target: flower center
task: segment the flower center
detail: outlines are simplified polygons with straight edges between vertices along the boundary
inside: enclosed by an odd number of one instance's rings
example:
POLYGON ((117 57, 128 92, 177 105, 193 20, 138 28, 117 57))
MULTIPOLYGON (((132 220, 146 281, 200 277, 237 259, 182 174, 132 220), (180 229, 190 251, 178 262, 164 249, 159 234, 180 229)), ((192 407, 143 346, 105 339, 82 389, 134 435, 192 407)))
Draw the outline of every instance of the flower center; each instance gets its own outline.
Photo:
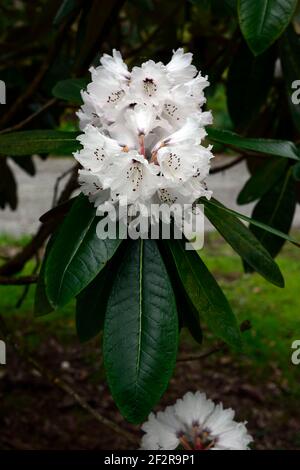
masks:
POLYGON ((212 437, 209 431, 205 429, 200 429, 199 425, 197 424, 193 426, 192 435, 188 436, 183 433, 178 436, 178 438, 183 448, 187 450, 209 450, 216 444, 216 439, 212 437))

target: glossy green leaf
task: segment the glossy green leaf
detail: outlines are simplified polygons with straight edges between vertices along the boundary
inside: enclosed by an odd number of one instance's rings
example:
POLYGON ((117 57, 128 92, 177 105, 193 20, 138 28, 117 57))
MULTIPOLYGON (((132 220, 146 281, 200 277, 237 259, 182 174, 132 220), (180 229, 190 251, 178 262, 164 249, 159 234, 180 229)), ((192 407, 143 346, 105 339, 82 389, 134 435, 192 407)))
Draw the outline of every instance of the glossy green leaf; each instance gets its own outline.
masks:
POLYGON ((160 251, 165 262, 171 282, 175 296, 177 309, 179 320, 179 328, 187 328, 195 341, 202 345, 202 338, 203 340, 202 329, 200 323, 199 313, 194 306, 186 292, 179 275, 172 255, 167 245, 167 240, 161 240, 157 242, 160 248, 160 251))
POLYGON ((87 341, 95 337, 103 329, 104 319, 108 299, 118 266, 128 244, 124 241, 113 258, 108 261, 106 265, 87 287, 77 296, 76 309, 76 326, 77 334, 81 342, 87 341))
MULTIPOLYGON (((267 193, 263 197, 257 204, 253 211, 253 218, 266 224, 275 229, 288 233, 291 227, 295 211, 296 201, 295 182, 290 170, 284 177, 280 179, 276 185, 267 193)), ((269 233, 250 223, 250 229, 274 258, 277 255, 281 249, 284 243, 283 239, 271 233, 269 233)))
POLYGON ((198 201, 201 202, 205 205, 212 205, 219 208, 223 211, 227 213, 231 214, 239 218, 248 222, 254 226, 258 227, 265 231, 290 242, 298 246, 300 246, 299 242, 289 235, 262 222, 253 218, 247 216, 224 206, 218 201, 212 198, 210 201, 204 200, 203 198, 198 201))
POLYGON ((250 48, 255 55, 260 54, 268 48, 277 40, 287 27, 291 20, 297 5, 297 0, 238 0, 238 13, 241 30, 250 48))
POLYGON ((271 159, 262 164, 262 165, 247 181, 238 196, 237 201, 239 205, 247 204, 256 200, 260 198, 270 190, 278 180, 285 170, 287 165, 287 161, 280 159, 271 159))
POLYGON ((107 270, 103 268, 93 281, 78 295, 76 305, 76 328, 78 337, 81 342, 87 341, 95 337, 103 328, 104 318, 109 292, 109 287, 105 281, 106 281, 107 270))
POLYGON ((289 141, 271 139, 255 138, 247 138, 230 131, 213 128, 208 128, 207 130, 208 136, 211 141, 220 143, 238 149, 277 156, 298 160, 300 159, 299 152, 295 144, 289 141))
POLYGON ((236 217, 215 206, 207 204, 205 206, 205 214, 211 222, 224 238, 232 247, 253 269, 259 273, 270 282, 280 287, 284 287, 284 280, 280 271, 280 270, 268 252, 247 227, 236 217))
POLYGON ((53 96, 68 101, 68 102, 80 105, 83 103, 81 96, 81 90, 85 89, 88 83, 88 80, 83 78, 76 79, 68 79, 59 81, 54 87, 52 91, 53 96))
POLYGON ((129 421, 135 423, 140 423, 146 418, 165 390, 169 381, 175 365, 178 343, 178 322, 174 295, 169 277, 155 241, 140 239, 131 243, 117 273, 108 302, 107 310, 105 315, 103 352, 107 378, 113 396, 123 416, 129 421))
POLYGON ((206 321, 212 332, 234 348, 241 348, 241 340, 239 328, 236 319, 226 298, 218 284, 201 259, 197 252, 185 250, 184 244, 178 240, 170 240, 168 243, 176 265, 178 273, 186 291, 198 312, 200 316, 206 321))
POLYGON ((274 49, 270 50, 258 57, 255 58, 243 40, 234 56, 232 62, 229 68, 227 82, 227 102, 229 114, 235 125, 239 130, 243 129, 257 118, 260 110, 267 99, 274 75, 274 68, 276 56, 274 49))
POLYGON ((55 232, 48 241, 47 245, 41 266, 39 274, 35 292, 34 305, 34 312, 35 316, 43 316, 51 313, 54 309, 49 300, 47 294, 46 290, 45 275, 45 271, 46 261, 49 255, 50 250, 53 245, 55 239, 57 235, 57 232, 55 232))
POLYGON ((0 135, 0 154, 12 156, 24 156, 36 154, 50 153, 54 155, 70 155, 80 148, 80 144, 76 139, 78 133, 74 132, 65 132, 53 130, 37 130, 33 131, 26 131, 14 132, 0 135))
POLYGON ((47 294, 50 301, 54 307, 59 307, 64 305, 77 295, 90 283, 106 264, 108 260, 112 257, 120 244, 121 240, 106 239, 106 240, 99 239, 96 233, 96 228, 99 218, 95 214, 96 210, 84 195, 80 195, 74 203, 70 211, 62 223, 58 234, 48 256, 45 269, 47 294))

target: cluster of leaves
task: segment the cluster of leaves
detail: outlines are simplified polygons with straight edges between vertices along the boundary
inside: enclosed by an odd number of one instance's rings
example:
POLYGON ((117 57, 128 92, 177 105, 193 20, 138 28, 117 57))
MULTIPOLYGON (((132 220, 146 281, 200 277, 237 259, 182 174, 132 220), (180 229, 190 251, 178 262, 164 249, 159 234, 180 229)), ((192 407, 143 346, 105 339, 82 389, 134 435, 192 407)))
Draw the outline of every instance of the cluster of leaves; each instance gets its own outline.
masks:
MULTIPOLYGON (((20 84, 11 83, 7 101, 13 92, 18 96, 24 85, 23 93, 0 123, 10 126, 0 137, 0 206, 7 202, 13 207, 11 192, 15 193, 15 183, 6 159, 13 158, 27 171, 33 155, 71 155, 78 147, 76 130, 63 130, 59 122, 65 122, 66 114, 81 102, 80 91, 85 85, 87 68, 99 53, 114 47, 121 49, 130 64, 150 57, 166 60, 173 48, 183 45, 194 53, 198 67, 210 76, 212 95, 225 86, 229 118, 221 128, 208 129, 208 139, 226 153, 238 152, 247 162, 251 176, 237 197, 240 204, 257 201, 251 219, 230 209, 214 199, 201 201, 205 206, 205 215, 241 258, 247 270, 254 270, 276 286, 283 287, 284 279, 274 259, 286 240, 293 241, 289 234, 298 197, 300 154, 296 142, 300 131, 299 108, 291 102, 291 83, 300 76, 297 0, 237 0, 194 0, 177 2, 148 0, 114 1, 105 3, 97 1, 65 0, 51 3, 51 12, 42 10, 38 23, 41 37, 36 31, 32 47, 39 45, 31 64, 23 63, 20 84), (57 98, 55 107, 38 116, 39 127, 34 119, 26 122, 27 130, 12 132, 18 108, 26 116, 29 110, 42 109, 45 99, 57 98), (40 84, 28 88, 28 76, 39 69, 40 84), (49 71, 42 62, 42 58, 50 42, 49 71), (42 31, 43 24, 49 25, 49 18, 52 23, 50 30, 42 31), (248 228, 240 219, 250 223, 248 228)), ((116 402, 122 413, 130 422, 142 422, 165 390, 175 365, 180 327, 187 327, 196 341, 202 342, 201 321, 205 322, 217 336, 234 348, 242 347, 239 326, 226 297, 196 251, 186 251, 182 240, 99 240, 96 234, 97 218, 93 207, 84 196, 80 195, 69 203, 70 210, 49 241, 41 269, 36 294, 35 310, 38 315, 46 314, 76 298, 76 322, 79 338, 83 341, 90 340, 103 330, 103 352, 108 382, 116 402)), ((24 25, 19 34, 28 28, 30 7, 22 3, 24 25)))

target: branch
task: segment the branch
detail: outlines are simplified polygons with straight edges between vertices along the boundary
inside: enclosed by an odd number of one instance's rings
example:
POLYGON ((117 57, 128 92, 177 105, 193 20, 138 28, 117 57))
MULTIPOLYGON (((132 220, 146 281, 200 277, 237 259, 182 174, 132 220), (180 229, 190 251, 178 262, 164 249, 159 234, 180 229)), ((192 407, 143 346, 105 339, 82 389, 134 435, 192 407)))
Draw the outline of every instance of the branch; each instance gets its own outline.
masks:
POLYGON ((40 108, 29 116, 17 124, 7 128, 0 131, 0 134, 8 133, 9 132, 16 131, 24 127, 38 116, 55 104, 58 101, 57 98, 53 98, 48 101, 40 108))
POLYGON ((54 187, 54 189, 52 201, 52 208, 56 207, 58 203, 57 202, 57 198, 59 186, 61 181, 67 176, 71 173, 76 171, 76 175, 79 168, 78 164, 77 163, 72 167, 71 167, 60 175, 60 176, 57 177, 54 187))
POLYGON ((227 346, 225 343, 221 342, 216 345, 216 346, 201 354, 180 355, 177 360, 177 362, 187 362, 204 359, 218 352, 227 350, 227 346))
POLYGON ((176 15, 177 11, 178 11, 184 6, 184 2, 180 2, 175 5, 175 8, 171 9, 168 13, 156 27, 141 44, 134 49, 132 49, 126 56, 126 60, 131 59, 135 57, 149 45, 157 35, 163 28, 166 22, 167 24, 171 17, 172 18, 176 15))
POLYGON ((245 159, 245 155, 242 155, 234 160, 221 166, 219 166, 210 170, 210 174, 215 174, 226 170, 231 168, 235 166, 241 162, 245 159))
POLYGON ((5 340, 11 345, 13 349, 27 364, 35 369, 48 381, 72 397, 78 404, 82 408, 95 418, 98 422, 107 427, 117 434, 121 436, 132 444, 137 445, 137 439, 133 433, 125 430, 115 423, 102 415, 96 410, 90 406, 86 400, 81 396, 67 383, 61 378, 53 374, 50 370, 46 368, 31 356, 27 354, 23 347, 18 342, 13 334, 8 329, 3 317, 0 314, 0 330, 5 340))
MULTIPOLYGON (((177 362, 187 362, 201 360, 206 358, 214 354, 215 353, 228 350, 228 347, 226 343, 222 341, 222 342, 217 343, 214 347, 205 352, 201 354, 194 354, 180 355, 177 360, 177 362)), ((249 320, 246 320, 241 323, 240 327, 240 331, 243 332, 248 330, 251 329, 251 324, 249 320)))
POLYGON ((69 22, 65 22, 60 28, 39 70, 30 84, 23 94, 19 96, 8 111, 3 117, 0 121, 0 127, 4 126, 12 120, 19 111, 19 110, 23 108, 25 102, 28 101, 38 88, 53 61, 56 57, 59 49, 60 49, 63 37, 69 26, 69 22))
MULTIPOLYGON (((51 233, 53 233, 61 221, 60 219, 51 219, 49 222, 41 225, 36 233, 28 244, 18 253, 11 259, 0 267, 0 276, 10 276, 22 270, 25 265, 43 245, 51 233)), ((73 170, 67 183, 58 200, 58 204, 61 204, 69 199, 74 190, 78 187, 77 175, 78 171, 77 165, 73 170)))
POLYGON ((0 276, 0 285, 28 285, 33 284, 37 282, 37 277, 36 275, 32 275, 30 276, 26 276, 15 278, 0 276))

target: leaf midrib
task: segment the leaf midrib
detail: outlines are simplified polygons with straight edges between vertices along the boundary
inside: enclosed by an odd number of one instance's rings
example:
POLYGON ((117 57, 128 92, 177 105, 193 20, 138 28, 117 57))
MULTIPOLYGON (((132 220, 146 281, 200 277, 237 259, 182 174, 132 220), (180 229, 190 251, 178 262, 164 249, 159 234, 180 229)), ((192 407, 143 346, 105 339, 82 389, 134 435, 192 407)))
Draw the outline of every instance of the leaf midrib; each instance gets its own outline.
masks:
POLYGON ((143 300, 142 294, 143 274, 143 241, 141 238, 140 243, 139 264, 139 321, 138 342, 137 360, 136 365, 136 384, 138 381, 139 373, 140 369, 141 353, 141 347, 142 325, 142 312, 143 304, 142 306, 143 300))

